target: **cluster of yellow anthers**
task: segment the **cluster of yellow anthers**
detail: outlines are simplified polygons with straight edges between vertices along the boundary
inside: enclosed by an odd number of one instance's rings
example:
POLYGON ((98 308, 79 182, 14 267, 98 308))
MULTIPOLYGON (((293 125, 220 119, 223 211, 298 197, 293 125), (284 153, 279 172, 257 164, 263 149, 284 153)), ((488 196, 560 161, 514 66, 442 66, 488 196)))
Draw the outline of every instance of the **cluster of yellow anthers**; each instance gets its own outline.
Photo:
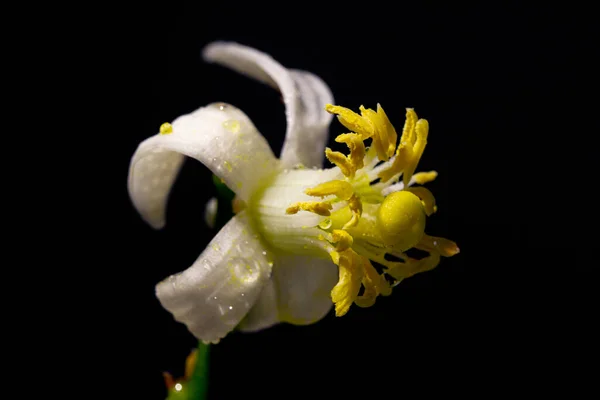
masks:
POLYGON ((325 110, 338 116, 338 120, 352 132, 339 135, 335 140, 348 146, 351 154, 347 155, 327 148, 325 152, 327 159, 340 169, 346 179, 329 181, 306 190, 306 195, 320 197, 322 201, 294 203, 285 211, 289 214, 294 214, 302 210, 328 217, 319 226, 323 232, 320 239, 328 242, 329 254, 334 263, 339 266, 339 281, 331 293, 337 316, 344 315, 353 303, 364 308, 373 305, 378 295, 390 295, 392 287, 386 278, 386 274, 398 282, 417 273, 433 269, 440 262, 440 256, 451 256, 457 254, 459 250, 455 243, 446 239, 429 236, 424 233, 426 217, 437 211, 433 194, 424 187, 408 187, 411 183, 423 184, 433 180, 438 174, 434 171, 413 174, 426 146, 429 127, 426 120, 418 118, 413 109, 407 109, 405 125, 398 145, 398 135, 381 106, 377 105, 377 111, 360 107, 360 115, 344 107, 327 105, 325 110), (418 260, 407 256, 405 252, 412 247, 428 252, 429 256, 418 260), (384 196, 382 189, 388 187, 401 177, 403 182, 403 189, 384 196), (383 275, 378 273, 371 260, 385 267, 383 275), (373 168, 380 160, 385 162, 373 178, 373 168), (366 165, 370 166, 371 175, 363 171, 366 165), (367 149, 364 142, 371 138, 371 146, 367 149), (389 261, 389 255, 402 261, 389 261), (378 177, 381 183, 372 183, 378 177), (333 208, 340 202, 342 206, 333 208), (362 285, 363 293, 359 295, 362 285))

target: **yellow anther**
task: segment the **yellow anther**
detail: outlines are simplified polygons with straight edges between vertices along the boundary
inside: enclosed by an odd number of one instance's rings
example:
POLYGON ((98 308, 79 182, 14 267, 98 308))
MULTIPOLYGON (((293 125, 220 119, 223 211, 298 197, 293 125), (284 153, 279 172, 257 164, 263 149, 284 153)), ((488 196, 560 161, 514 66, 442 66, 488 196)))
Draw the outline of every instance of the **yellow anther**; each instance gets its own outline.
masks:
POLYGON ((350 177, 354 176, 355 171, 353 170, 353 166, 349 159, 341 152, 333 152, 330 148, 326 148, 325 151, 326 158, 332 163, 339 167, 341 171, 345 176, 350 177))
POLYGON ((381 171, 378 175, 383 183, 395 175, 403 171, 403 182, 406 188, 426 147, 429 127, 427 121, 423 119, 417 120, 417 116, 413 109, 407 109, 406 120, 399 146, 396 151, 396 157, 393 163, 388 169, 381 171))
POLYGON ((332 233, 332 239, 335 244, 336 242, 336 251, 341 252, 346 250, 351 247, 353 243, 353 239, 351 235, 347 232, 343 230, 335 229, 332 233))
POLYGON ((420 185, 423 185, 436 179, 438 175, 437 171, 431 171, 427 172, 421 172, 414 174, 412 178, 414 182, 420 185))
POLYGON ((405 190, 415 194, 420 198, 425 210, 426 216, 430 216, 437 211, 437 207, 435 203, 435 199, 433 195, 430 190, 424 187, 420 186, 418 187, 410 187, 405 190))
POLYGON ((418 119, 416 112, 411 108, 407 108, 405 126, 404 124, 402 135, 400 141, 401 144, 404 143, 411 146, 411 148, 414 143, 415 139, 415 129, 416 123, 418 119))
POLYGON ((379 208, 376 219, 377 223, 377 228, 384 244, 389 247, 393 247, 400 251, 404 251, 415 246, 423 237, 426 219, 425 211, 420 199, 414 194, 407 191, 398 191, 388 195, 379 208))
POLYGON ((446 257, 450 257, 458 254, 460 250, 455 242, 444 238, 431 236, 425 234, 419 243, 417 248, 431 252, 439 252, 442 256, 446 257))
POLYGON ((383 123, 380 117, 375 111, 371 109, 367 109, 361 105, 360 110, 362 115, 371 122, 375 129, 373 136, 373 146, 377 153, 378 158, 381 160, 387 161, 389 158, 387 151, 388 149, 389 141, 386 135, 387 132, 383 128, 383 123))
POLYGON ((348 147, 351 153, 347 157, 352 165, 354 172, 364 167, 364 160, 366 151, 363 139, 361 135, 354 133, 346 133, 338 136, 335 141, 339 143, 345 143, 348 147))
POLYGON ((348 201, 349 208, 352 213, 351 219, 344 225, 343 229, 347 229, 353 227, 357 225, 362 214, 362 203, 359 197, 353 194, 352 197, 348 201))
POLYGON ((388 158, 392 156, 396 150, 397 134, 394 128, 386 114, 380 104, 378 102, 377 107, 377 113, 382 124, 381 129, 382 132, 385 132, 385 135, 388 139, 388 145, 387 152, 388 158))
POLYGON ((332 204, 325 202, 299 202, 292 205, 286 209, 286 214, 295 214, 302 210, 312 212, 319 215, 325 216, 329 216, 332 208, 332 204))
POLYGON ((330 113, 338 115, 338 120, 347 128, 363 136, 363 140, 371 137, 374 135, 375 129, 370 121, 349 109, 344 107, 327 104, 325 110, 330 113))
POLYGON ((355 303, 360 307, 369 307, 374 304, 377 296, 380 295, 386 296, 390 295, 392 291, 391 287, 384 277, 377 272, 371 263, 367 258, 362 257, 362 265, 364 273, 362 283, 365 289, 363 294, 355 299, 355 303))
POLYGON ((173 132, 173 128, 171 124, 167 122, 164 122, 160 127, 159 131, 161 135, 164 135, 169 134, 173 132))
POLYGON ((410 162, 404 170, 403 179, 405 187, 407 187, 410 180, 412 176, 423 153, 427 143, 427 139, 429 130, 429 126, 428 121, 424 119, 417 120, 415 131, 416 131, 416 140, 413 149, 413 153, 410 162))
POLYGON ((305 193, 310 196, 322 197, 330 195, 334 195, 343 200, 348 200, 353 194, 353 189, 351 184, 345 181, 339 180, 333 180, 318 185, 318 186, 311 188, 305 190, 305 193))
POLYGON ((399 280, 410 277, 418 273, 425 272, 433 269, 440 263, 440 253, 435 252, 422 259, 418 260, 406 257, 406 261, 403 263, 398 262, 393 264, 393 266, 386 270, 386 273, 394 278, 394 279, 399 280))
POLYGON ((334 251, 330 254, 335 264, 339 266, 339 280, 331 292, 331 296, 332 300, 335 305, 335 312, 337 317, 345 315, 348 311, 351 305, 357 297, 361 286, 361 282, 363 278, 363 270, 361 267, 362 257, 351 249, 340 252, 334 251))

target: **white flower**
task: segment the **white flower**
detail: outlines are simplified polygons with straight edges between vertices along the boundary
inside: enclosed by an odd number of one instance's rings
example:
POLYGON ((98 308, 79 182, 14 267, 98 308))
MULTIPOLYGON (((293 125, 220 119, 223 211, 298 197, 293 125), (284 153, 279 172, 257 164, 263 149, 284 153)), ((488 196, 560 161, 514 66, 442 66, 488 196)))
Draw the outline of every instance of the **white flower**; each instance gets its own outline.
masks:
POLYGON ((203 53, 205 60, 222 64, 280 90, 286 107, 287 130, 280 160, 276 159, 268 144, 247 116, 236 107, 222 103, 211 104, 161 126, 159 133, 142 142, 131 159, 128 186, 131 199, 141 216, 154 228, 163 228, 168 194, 186 155, 202 162, 232 190, 243 207, 219 232, 190 268, 157 284, 156 293, 162 305, 201 341, 216 343, 236 327, 243 331, 257 331, 281 322, 310 325, 324 317, 335 303, 337 316, 345 314, 353 302, 362 307, 372 305, 379 294, 389 295, 393 284, 416 273, 434 268, 442 257, 456 254, 459 250, 453 242, 424 234, 425 218, 436 210, 433 194, 423 187, 408 187, 415 183, 422 184, 436 178, 436 171, 413 174, 425 146, 428 132, 427 120, 418 120, 413 109, 407 109, 407 119, 398 147, 396 132, 380 106, 375 110, 361 108, 361 116, 343 107, 334 106, 330 90, 320 78, 308 72, 286 69, 266 54, 234 43, 217 42, 206 47, 203 53), (336 141, 346 143, 351 151, 348 156, 325 148, 331 114, 337 114, 339 121, 353 132, 337 136, 336 141), (411 259, 404 251, 413 247, 429 252, 429 256, 419 260, 411 259), (321 170, 324 150, 327 157, 336 167, 321 170), (371 147, 365 148, 364 140, 371 140, 371 147), (379 273, 371 262, 384 268, 379 273))

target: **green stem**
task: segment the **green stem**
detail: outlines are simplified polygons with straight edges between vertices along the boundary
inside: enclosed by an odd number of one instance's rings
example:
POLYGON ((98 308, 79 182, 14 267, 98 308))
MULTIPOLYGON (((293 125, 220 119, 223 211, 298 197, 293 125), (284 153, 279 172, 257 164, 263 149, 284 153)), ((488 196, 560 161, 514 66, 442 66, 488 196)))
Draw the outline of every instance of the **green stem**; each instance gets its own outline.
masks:
POLYGON ((189 400, 205 400, 207 392, 208 384, 210 353, 210 346, 199 341, 197 349, 197 356, 195 368, 189 381, 189 400))

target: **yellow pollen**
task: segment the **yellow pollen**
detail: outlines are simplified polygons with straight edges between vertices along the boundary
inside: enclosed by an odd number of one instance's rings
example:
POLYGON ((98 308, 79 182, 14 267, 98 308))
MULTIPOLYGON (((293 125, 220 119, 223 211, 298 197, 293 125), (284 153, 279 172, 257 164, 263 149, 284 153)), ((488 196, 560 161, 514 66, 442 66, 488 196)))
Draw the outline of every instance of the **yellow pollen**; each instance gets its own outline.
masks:
POLYGON ((295 214, 302 210, 312 212, 319 215, 325 216, 329 216, 332 208, 332 204, 325 202, 299 202, 292 205, 286 209, 286 214, 295 214))
POLYGON ((164 122, 160 127, 159 131, 161 135, 164 135, 169 134, 173 132, 173 128, 171 124, 167 122, 164 122))

